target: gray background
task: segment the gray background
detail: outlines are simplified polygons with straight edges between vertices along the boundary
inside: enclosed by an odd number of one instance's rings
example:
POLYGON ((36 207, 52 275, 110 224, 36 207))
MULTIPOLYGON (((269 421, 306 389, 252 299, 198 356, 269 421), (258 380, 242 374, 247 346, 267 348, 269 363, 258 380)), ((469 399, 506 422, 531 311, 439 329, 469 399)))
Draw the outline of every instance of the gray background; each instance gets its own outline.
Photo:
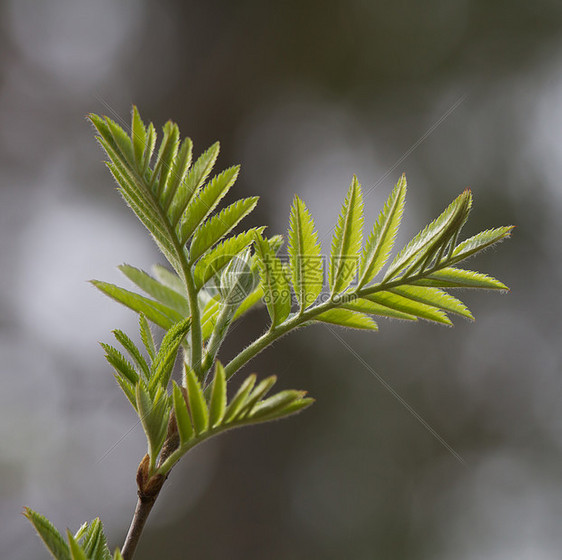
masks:
MULTIPOLYGON (((147 269, 160 258, 142 227, 119 199, 84 116, 92 111, 127 120, 132 102, 159 127, 172 117, 194 141, 197 154, 218 138, 223 143, 218 168, 241 162, 242 172, 233 196, 261 195, 260 206, 247 224, 268 223, 270 233, 285 233, 292 197, 299 192, 315 215, 324 250, 353 172, 366 189, 366 222, 370 225, 401 172, 407 172, 410 187, 401 244, 469 185, 476 201, 465 235, 496 225, 517 224, 514 239, 480 257, 471 266, 500 278, 512 288, 510 295, 463 292, 478 322, 456 321, 455 328, 382 321, 379 334, 337 331, 338 337, 322 326, 290 336, 252 362, 247 371, 279 375, 281 387, 307 388, 318 404, 294 419, 229 434, 197 449, 173 473, 151 518, 137 558, 260 559, 548 560, 561 558, 562 398, 560 335, 562 116, 562 4, 553 0, 494 2, 471 0, 412 2, 335 1, 239 2, 13 0, 0 2, 0 557, 19 560, 47 557, 20 511, 26 504, 47 515, 61 530, 100 515, 113 547, 122 542, 135 502, 134 470, 144 452, 144 437, 125 398, 119 393, 96 340, 109 341, 111 328, 135 329, 134 315, 97 293, 86 281, 91 278, 123 282, 114 266, 124 262, 147 269)), ((241 322, 222 355, 228 359, 262 330, 265 315, 259 310, 241 322)))

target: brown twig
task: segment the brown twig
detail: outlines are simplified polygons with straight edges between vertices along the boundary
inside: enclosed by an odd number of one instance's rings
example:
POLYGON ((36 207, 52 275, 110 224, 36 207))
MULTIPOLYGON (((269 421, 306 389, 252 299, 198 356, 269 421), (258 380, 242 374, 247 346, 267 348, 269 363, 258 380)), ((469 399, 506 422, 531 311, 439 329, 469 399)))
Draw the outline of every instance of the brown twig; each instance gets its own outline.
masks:
POLYGON ((132 560, 138 543, 149 514, 156 500, 157 495, 149 498, 140 496, 140 493, 139 496, 132 521, 122 549, 122 555, 124 560, 132 560))
MULTIPOLYGON (((137 546, 149 515, 159 494, 167 476, 157 475, 150 476, 149 470, 150 460, 148 453, 140 463, 138 468, 136 477, 138 489, 138 498, 134 514, 121 553, 124 560, 132 560, 137 546)), ((158 464, 159 467, 166 459, 179 446, 179 437, 177 431, 177 425, 174 413, 172 413, 169 420, 167 437, 162 450, 158 464)))

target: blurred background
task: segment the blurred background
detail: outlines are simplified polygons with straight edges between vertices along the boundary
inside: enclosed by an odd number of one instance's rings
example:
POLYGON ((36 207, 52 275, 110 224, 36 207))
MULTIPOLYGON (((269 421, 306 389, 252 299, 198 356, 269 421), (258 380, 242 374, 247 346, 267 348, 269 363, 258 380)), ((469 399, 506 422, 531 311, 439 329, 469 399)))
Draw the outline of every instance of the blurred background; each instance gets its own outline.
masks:
MULTIPOLYGON (((136 317, 96 291, 86 280, 97 278, 127 285, 114 268, 123 261, 145 269, 161 259, 141 225, 119 198, 84 115, 95 111, 128 122, 132 102, 159 128, 171 117, 194 142, 196 154, 220 138, 219 169, 241 162, 242 172, 233 197, 261 194, 260 206, 246 225, 268 223, 270 234, 286 232, 291 198, 299 192, 314 214, 325 251, 352 173, 356 173, 366 192, 366 224, 371 224, 402 171, 409 177, 409 198, 399 245, 440 212, 466 185, 472 188, 476 203, 465 235, 498 225, 517 224, 512 240, 478 258, 471 266, 499 278, 512 288, 509 294, 463 292, 462 296, 478 319, 474 325, 458 319, 454 328, 384 321, 378 334, 332 331, 321 326, 287 337, 253 361, 246 371, 279 375, 281 388, 306 388, 318 403, 301 415, 282 422, 234 432, 198 448, 174 470, 149 521, 137 558, 241 559, 545 560, 560 559, 562 506, 561 238, 562 186, 562 3, 552 0, 487 2, 483 0, 268 2, 111 0, 0 1, 0 557, 18 560, 40 560, 48 555, 20 512, 26 504, 46 515, 62 530, 100 515, 113 548, 123 541, 136 500, 135 469, 145 450, 144 436, 126 399, 117 389, 97 341, 109 341, 112 327, 135 332, 136 317), (419 418, 376 378, 380 376, 419 418)), ((227 359, 261 332, 265 315, 258 310, 243 320, 221 355, 227 359)))

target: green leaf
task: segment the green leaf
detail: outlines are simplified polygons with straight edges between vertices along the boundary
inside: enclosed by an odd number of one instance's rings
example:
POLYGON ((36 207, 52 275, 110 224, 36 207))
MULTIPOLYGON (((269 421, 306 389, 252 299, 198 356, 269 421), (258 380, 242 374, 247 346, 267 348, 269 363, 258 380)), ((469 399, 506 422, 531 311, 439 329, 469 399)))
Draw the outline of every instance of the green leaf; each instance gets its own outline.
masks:
POLYGON ((263 287, 260 285, 246 297, 238 307, 233 317, 233 321, 238 319, 256 305, 260 303, 264 295, 263 287))
MULTIPOLYGON (((138 179, 131 175, 131 171, 126 168, 122 162, 118 160, 106 163, 116 181, 119 185, 118 190, 127 204, 133 211, 149 231, 156 242, 165 255, 171 257, 176 266, 178 262, 178 256, 175 248, 168 237, 167 227, 161 216, 157 207, 146 192, 147 187, 138 179)), ((110 147, 104 146, 111 156, 110 147)))
POLYGON ((194 430, 185 399, 182 391, 174 381, 172 395, 174 412, 180 438, 180 445, 184 445, 190 441, 194 436, 194 430))
POLYGON ((145 292, 166 306, 172 309, 182 316, 186 316, 190 314, 189 305, 187 298, 179 294, 178 292, 155 279, 145 272, 129 265, 121 265, 117 267, 125 276, 145 292))
POLYGON ((231 307, 238 307, 245 297, 253 291, 258 283, 258 275, 254 261, 248 248, 231 260, 229 264, 225 267, 220 276, 220 280, 217 287, 219 295, 223 304, 231 307))
POLYGON ((182 320, 182 316, 173 309, 158 302, 145 297, 112 284, 92 279, 91 283, 101 291, 110 297, 134 311, 138 313, 142 313, 150 320, 157 325, 167 330, 175 323, 182 320))
POLYGON ((71 560, 89 560, 86 554, 75 539, 69 530, 67 530, 67 537, 69 544, 70 556, 71 560))
POLYGON ((400 224, 403 212, 407 187, 406 178, 403 174, 385 204, 383 209, 380 214, 371 234, 368 239, 362 255, 358 285, 360 287, 370 282, 378 274, 385 264, 391 252, 400 224))
POLYGON ((214 276, 218 274, 232 259, 253 243, 255 234, 262 234, 266 227, 260 227, 258 228, 252 228, 247 231, 235 236, 226 239, 200 258, 193 269, 196 289, 200 289, 204 285, 214 276))
POLYGON ((200 156, 176 190, 169 207, 167 215, 171 223, 175 226, 182 215, 185 211, 194 194, 200 189, 210 173, 215 163, 219 153, 220 147, 218 142, 210 147, 200 156))
POLYGON ((162 386, 163 388, 167 387, 169 380, 177 355, 179 346, 185 337, 191 326, 191 317, 186 318, 172 326, 163 339, 160 348, 152 364, 151 371, 151 378, 149 387, 151 391, 158 385, 162 386))
POLYGON ((141 338, 146 349, 149 355, 151 360, 153 361, 156 353, 156 349, 154 339, 150 327, 146 318, 144 314, 140 313, 139 316, 139 325, 141 338))
MULTIPOLYGON (((131 142, 119 127, 109 119, 102 119, 94 115, 90 115, 90 119, 99 133, 98 139, 110 159, 108 166, 119 185, 119 190, 127 203, 147 228, 164 254, 176 270, 181 270, 181 256, 176 245, 170 235, 171 230, 164 213, 158 205, 158 201, 144 178, 150 175, 148 171, 139 173, 132 164, 133 150, 131 142)), ((151 128, 148 134, 152 134, 151 128)))
POLYGON ((459 300, 446 292, 437 288, 416 286, 398 286, 400 287, 390 288, 389 291, 409 299, 432 306, 442 309, 448 312, 452 312, 469 319, 474 320, 473 316, 466 306, 459 300))
POLYGON ((192 152, 192 142, 190 138, 185 138, 182 142, 181 146, 172 164, 171 168, 161 195, 161 206, 167 211, 172 199, 180 185, 184 181, 191 164, 192 152))
POLYGON ((180 277, 175 273, 160 265, 156 264, 157 265, 153 265, 152 270, 157 280, 169 288, 175 291, 183 297, 186 298, 187 296, 187 292, 185 287, 180 277))
POLYGON ((348 287, 355 276, 357 269, 362 240, 363 214, 363 206, 361 188, 355 175, 343 205, 333 237, 330 257, 329 282, 332 294, 340 293, 348 287))
POLYGON ((47 518, 28 508, 25 508, 23 514, 32 524, 52 556, 57 560, 71 560, 70 551, 68 546, 64 539, 57 529, 53 526, 47 518))
POLYGON ((95 518, 88 527, 82 540, 81 546, 88 560, 111 560, 111 554, 108 548, 106 538, 103 531, 103 526, 99 518, 95 518))
POLYGON ((448 267, 435 271, 421 279, 414 281, 413 284, 421 286, 429 286, 445 288, 476 288, 506 290, 510 289, 506 285, 494 278, 478 272, 450 267, 448 267))
POLYGON ((146 179, 150 179, 151 174, 150 165, 151 160, 154 152, 157 137, 155 129, 153 124, 149 123, 147 131, 147 138, 143 155, 143 166, 141 176, 146 179))
POLYGON ((100 343, 106 353, 106 359, 119 375, 123 377, 133 384, 136 384, 139 378, 138 374, 132 365, 117 349, 105 343, 100 343))
POLYGON ((226 406, 226 382, 224 368, 221 363, 217 360, 215 372, 212 384, 209 408, 209 426, 211 429, 220 425, 224 417, 226 406))
POLYGON ((106 117, 105 122, 117 149, 128 164, 134 167, 135 160, 133 146, 132 142, 128 134, 117 123, 106 117))
POLYGON ((236 421, 239 415, 247 402, 248 396, 252 390, 256 381, 256 375, 251 373, 240 386, 237 392, 230 402, 226 409, 223 421, 222 423, 225 425, 236 421))
POLYGON ((291 311, 291 291, 281 262, 274 254, 267 240, 256 234, 255 239, 256 255, 264 292, 264 301, 267 307, 272 323, 272 327, 279 325, 287 318, 291 311))
POLYGON ((259 197, 248 197, 250 198, 241 199, 227 207, 200 226, 195 233, 190 248, 190 258, 191 262, 195 262, 199 257, 205 253, 226 235, 247 215, 254 209, 257 204, 259 197))
MULTIPOLYGON (((270 238, 268 238, 268 242, 273 253, 277 255, 284 242, 283 236, 281 235, 275 235, 270 238)), ((262 233, 262 230, 257 233, 262 233)))
POLYGON ((452 325, 452 323, 445 313, 433 306, 420 303, 388 291, 381 291, 369 295, 365 295, 365 298, 398 311, 404 312, 427 320, 448 325, 452 325))
POLYGON ((136 412, 137 408, 135 389, 135 385, 130 382, 129 380, 122 376, 117 374, 113 374, 115 379, 121 388, 127 398, 135 410, 136 412))
POLYGON ((358 312, 352 311, 345 309, 339 308, 326 311, 318 315, 314 316, 313 320, 350 328, 370 330, 378 330, 378 326, 371 318, 358 312))
MULTIPOLYGON (((174 240, 170 238, 170 234, 165 223, 160 218, 153 209, 140 199, 136 192, 126 189, 122 186, 118 190, 127 204, 133 211, 149 231, 153 239, 160 250, 176 271, 180 272, 182 259, 174 243, 174 240)), ((119 183, 120 181, 119 176, 113 175, 119 183)), ((113 171, 110 164, 107 166, 113 171)))
POLYGON ((456 198, 445 210, 441 215, 427 226, 407 244, 395 258, 387 270, 384 281, 390 280, 403 272, 403 277, 408 277, 420 268, 422 272, 430 267, 434 259, 437 265, 445 251, 448 244, 453 243, 466 220, 471 208, 472 198, 470 190, 466 189, 463 193, 456 198))
POLYGON ((179 131, 178 126, 169 121, 163 126, 163 138, 161 142, 156 162, 154 166, 151 183, 151 189, 162 203, 164 197, 164 189, 171 171, 173 163, 178 151, 179 141, 179 131))
POLYGON ((361 298, 356 298, 351 300, 344 300, 341 307, 353 311, 357 311, 362 313, 405 320, 418 321, 416 316, 381 305, 367 299, 361 298))
POLYGON ((196 434, 199 435, 207 430, 209 423, 209 414, 203 392, 200 384, 193 370, 186 364, 184 364, 185 368, 184 383, 187 389, 189 406, 191 413, 191 417, 196 434))
POLYGON ((146 128, 135 105, 132 109, 132 114, 131 137, 133 145, 134 156, 138 169, 142 170, 144 167, 144 155, 148 138, 146 128))
POLYGON ((210 299, 205 307, 201 316, 201 329, 203 341, 204 340, 208 339, 211 335, 214 329, 218 315, 220 311, 221 303, 216 299, 210 299))
POLYGON ((451 259, 447 260, 447 264, 455 264, 496 243, 500 242, 509 237, 514 226, 506 226, 498 228, 483 231, 459 244, 454 250, 451 259))
POLYGON ((250 414, 254 407, 256 403, 262 399, 270 390, 273 387, 277 380, 276 376, 272 375, 261 381, 253 390, 248 396, 243 407, 240 409, 239 417, 245 417, 250 414))
POLYGON ((314 402, 314 399, 308 398, 304 398, 306 391, 286 390, 278 393, 260 402, 256 405, 248 416, 249 419, 261 421, 267 421, 281 418, 301 410, 314 402))
MULTIPOLYGON (((114 329, 113 333, 115 337, 122 345, 127 351, 136 364, 138 365, 140 369, 144 374, 146 379, 149 377, 149 369, 148 365, 146 361, 139 350, 129 337, 122 331, 118 329, 114 329)), ((134 383, 137 381, 130 380, 134 383)))
POLYGON ((74 535, 74 538, 79 541, 83 538, 85 534, 88 529, 89 525, 87 522, 84 522, 74 535))
POLYGON ((119 549, 117 548, 115 551, 113 558, 113 560, 124 560, 122 555, 119 549))
POLYGON ((320 246, 318 242, 314 221, 304 202, 296 195, 291 210, 288 235, 289 241, 289 252, 293 287, 298 301, 302 310, 314 303, 323 288, 323 265, 320 246))
POLYGON ((262 415, 258 418, 252 418, 252 422, 266 422, 274 420, 282 419, 295 414, 309 407, 315 402, 315 398, 302 398, 293 401, 287 405, 283 409, 273 412, 268 415, 262 415))
POLYGON ((215 177, 196 195, 191 200, 181 218, 177 226, 177 230, 181 245, 185 244, 199 226, 215 208, 235 182, 239 172, 239 166, 234 166, 224 171, 215 177))
POLYGON ((158 387, 153 397, 143 385, 143 383, 136 384, 136 396, 137 408, 140 420, 147 438, 148 446, 148 452, 152 466, 154 466, 157 457, 160 452, 166 436, 169 411, 168 401, 164 388, 158 387))

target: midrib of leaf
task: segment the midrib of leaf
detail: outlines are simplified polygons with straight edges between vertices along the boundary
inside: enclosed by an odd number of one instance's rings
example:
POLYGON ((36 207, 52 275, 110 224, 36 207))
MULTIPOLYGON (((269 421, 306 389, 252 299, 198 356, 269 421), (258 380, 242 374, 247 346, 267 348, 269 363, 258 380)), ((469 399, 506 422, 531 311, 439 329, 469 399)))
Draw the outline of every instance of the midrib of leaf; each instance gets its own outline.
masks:
POLYGON ((149 188, 148 190, 143 182, 142 186, 149 195, 151 200, 164 224, 169 238, 172 242, 181 270, 188 297, 192 322, 191 327, 191 344, 190 346, 192 366, 198 374, 200 369, 202 354, 201 326, 200 321, 200 312, 198 303, 197 294, 191 269, 179 239, 176 234, 175 229, 169 221, 166 214, 159 204, 156 196, 149 188))
POLYGON ((306 307, 306 287, 304 284, 305 267, 304 256, 305 247, 303 231, 303 225, 301 217, 301 204, 297 203, 297 209, 295 213, 295 219, 296 223, 295 232, 298 251, 296 256, 297 266, 297 285, 299 288, 299 300, 301 303, 301 311, 306 307))
POLYGON ((349 190, 349 194, 341 214, 344 218, 340 234, 336 231, 332 248, 330 263, 330 267, 332 286, 332 294, 337 293, 338 289, 347 287, 342 285, 342 269, 345 265, 345 261, 344 257, 350 255, 356 256, 357 251, 350 251, 350 247, 357 242, 357 235, 359 238, 359 246, 361 245, 362 211, 361 189, 355 177, 352 186, 349 190), (359 220, 359 228, 357 232, 353 232, 354 220, 359 220))

